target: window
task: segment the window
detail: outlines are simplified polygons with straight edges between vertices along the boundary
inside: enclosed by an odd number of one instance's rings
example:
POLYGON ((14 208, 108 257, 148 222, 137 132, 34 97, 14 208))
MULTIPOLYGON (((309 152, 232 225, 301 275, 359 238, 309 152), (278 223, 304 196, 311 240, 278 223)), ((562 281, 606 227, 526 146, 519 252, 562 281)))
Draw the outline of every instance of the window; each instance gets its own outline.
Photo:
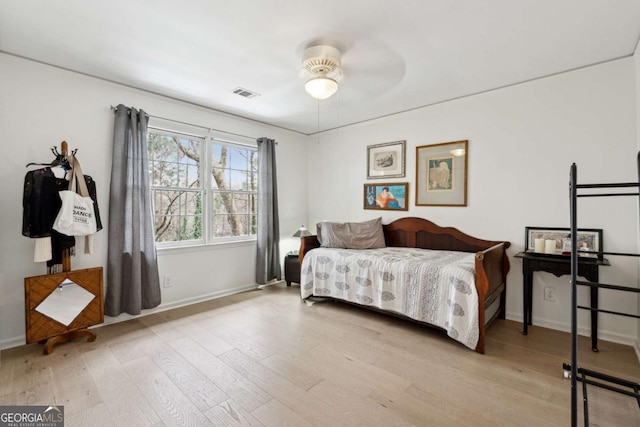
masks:
POLYGON ((156 240, 162 246, 168 246, 210 243, 225 240, 245 239, 256 235, 257 227, 257 148, 207 137, 198 137, 150 129, 148 135, 149 170, 154 209, 156 240))

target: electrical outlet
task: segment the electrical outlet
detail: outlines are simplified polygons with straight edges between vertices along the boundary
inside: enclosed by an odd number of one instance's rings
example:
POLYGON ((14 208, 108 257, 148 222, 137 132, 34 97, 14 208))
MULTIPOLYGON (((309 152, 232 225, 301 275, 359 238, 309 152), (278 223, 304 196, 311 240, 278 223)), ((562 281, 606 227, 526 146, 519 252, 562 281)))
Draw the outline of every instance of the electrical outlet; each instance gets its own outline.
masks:
POLYGON ((556 300, 556 288, 554 287, 553 287, 548 286, 544 287, 544 300, 547 301, 555 302, 556 300))
POLYGON ((173 285, 173 280, 172 276, 168 275, 164 275, 163 286, 165 288, 171 288, 173 285))

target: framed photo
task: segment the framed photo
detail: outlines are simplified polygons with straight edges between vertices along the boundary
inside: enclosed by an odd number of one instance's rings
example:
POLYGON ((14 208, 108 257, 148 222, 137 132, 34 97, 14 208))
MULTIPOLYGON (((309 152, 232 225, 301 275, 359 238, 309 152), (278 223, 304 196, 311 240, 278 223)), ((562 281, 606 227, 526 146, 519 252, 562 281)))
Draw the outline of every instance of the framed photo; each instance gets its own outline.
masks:
POLYGON ((367 146, 367 179, 388 178, 398 178, 405 177, 405 156, 406 141, 399 141, 367 146))
POLYGON ((364 184, 364 209, 391 210, 408 211, 408 183, 385 183, 383 184, 364 184))
MULTIPOLYGON (((569 255, 571 251, 571 236, 570 229, 566 228, 561 228, 525 227, 525 248, 527 252, 543 253, 549 255, 569 255), (553 253, 543 250, 542 241, 546 242, 550 240, 555 242, 555 252, 553 253)), ((591 253, 594 252, 603 252, 603 233, 603 229, 578 229, 577 238, 578 252, 579 256, 594 257, 603 258, 602 254, 591 253)))
POLYGON ((467 206, 467 184, 468 140, 450 142, 416 147, 416 206, 467 206))

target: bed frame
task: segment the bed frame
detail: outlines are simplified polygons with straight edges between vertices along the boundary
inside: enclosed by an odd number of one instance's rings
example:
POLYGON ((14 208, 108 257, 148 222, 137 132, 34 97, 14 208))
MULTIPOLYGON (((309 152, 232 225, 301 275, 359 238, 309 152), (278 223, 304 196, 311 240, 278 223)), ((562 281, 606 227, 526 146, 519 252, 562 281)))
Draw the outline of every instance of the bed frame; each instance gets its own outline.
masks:
MULTIPOLYGON (((479 314, 479 339, 475 351, 485 354, 485 330, 495 318, 505 318, 506 287, 506 279, 510 266, 506 251, 510 246, 510 242, 482 240, 468 235, 452 227, 441 227, 423 218, 408 217, 399 219, 383 227, 386 245, 390 247, 407 247, 440 250, 449 250, 467 252, 475 252, 476 287, 478 292, 479 314), (499 299, 500 306, 493 316, 485 321, 485 310, 499 299)), ((316 235, 302 237, 299 257, 301 265, 306 252, 321 246, 316 235)))

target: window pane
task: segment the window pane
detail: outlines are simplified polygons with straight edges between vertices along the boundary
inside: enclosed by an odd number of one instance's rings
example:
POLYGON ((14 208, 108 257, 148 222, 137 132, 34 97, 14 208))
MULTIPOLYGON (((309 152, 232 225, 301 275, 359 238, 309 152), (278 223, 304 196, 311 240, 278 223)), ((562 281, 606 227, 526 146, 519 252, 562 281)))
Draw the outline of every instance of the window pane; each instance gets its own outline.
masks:
POLYGON ((227 215, 215 214, 212 219, 212 233, 213 237, 228 237, 233 236, 232 232, 232 228, 227 215))
POLYGON ((212 224, 212 232, 219 237, 226 236, 241 236, 254 235, 256 232, 255 224, 256 214, 255 202, 256 196, 255 194, 232 192, 214 192, 213 207, 215 217, 212 224))
POLYGON ((212 170, 211 188, 216 189, 223 189, 221 190, 229 189, 230 174, 230 170, 228 169, 218 167, 214 167, 212 170))
POLYGON ((249 213, 249 195, 245 193, 237 193, 233 195, 234 207, 234 212, 238 214, 242 213, 243 214, 249 213))
POLYGON ((238 214, 234 215, 218 214, 214 214, 212 222, 212 233, 214 237, 250 236, 256 234, 256 225, 251 222, 256 220, 256 216, 238 214))
POLYGON ((201 154, 202 146, 201 141, 181 138, 174 136, 151 133, 148 136, 148 144, 151 186, 174 187, 199 187, 198 175, 199 161, 201 154))
POLYGON ((176 180, 177 184, 173 186, 185 188, 200 188, 198 172, 198 167, 194 165, 180 164, 178 167, 178 175, 176 180))
POLYGON ((211 147, 212 159, 212 177, 211 181, 212 195, 212 214, 211 223, 212 237, 222 237, 256 235, 255 221, 257 208, 255 193, 246 193, 256 191, 257 187, 257 151, 248 148, 224 144, 214 140, 211 147))
POLYGON ((195 240, 202 239, 202 222, 203 218, 202 205, 202 192, 192 192, 152 189, 154 205, 155 221, 156 241, 166 241, 195 240))

